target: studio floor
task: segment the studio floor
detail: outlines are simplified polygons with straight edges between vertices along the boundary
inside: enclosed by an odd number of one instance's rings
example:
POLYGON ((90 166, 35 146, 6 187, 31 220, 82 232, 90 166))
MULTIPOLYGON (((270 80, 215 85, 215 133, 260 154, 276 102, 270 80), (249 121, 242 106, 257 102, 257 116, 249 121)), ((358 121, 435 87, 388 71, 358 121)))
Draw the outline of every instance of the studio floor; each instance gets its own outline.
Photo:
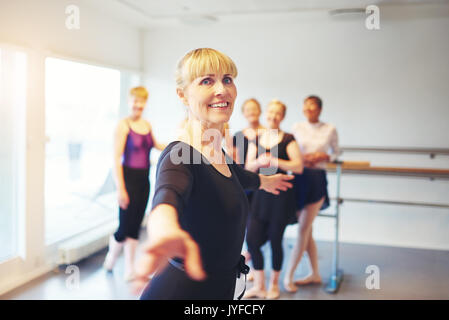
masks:
MULTIPOLYGON (((323 285, 315 285, 303 286, 295 293, 286 293, 281 285, 281 300, 303 300, 354 299, 358 300, 385 299, 389 300, 404 299, 449 299, 449 251, 440 251, 341 243, 340 248, 340 267, 344 273, 343 281, 339 290, 336 294, 329 294, 323 289, 330 276, 332 261, 332 242, 317 241, 321 274, 323 279, 323 285), (371 265, 379 267, 380 283, 380 289, 367 289, 366 281, 370 274, 366 273, 366 268, 371 265)), ((123 281, 123 256, 121 256, 113 273, 108 273, 101 267, 106 253, 106 249, 83 260, 76 264, 80 271, 80 281, 78 287, 70 285, 70 280, 65 268, 60 268, 1 296, 0 300, 39 300, 56 299, 135 300, 139 297, 132 294, 128 283, 123 281)), ((304 258, 296 272, 298 278, 307 275, 309 270, 308 259, 304 258)), ((293 239, 285 239, 284 244, 285 251, 284 267, 293 245, 293 239)), ((264 248, 267 271, 270 266, 270 251, 269 246, 265 244, 264 248)), ((251 287, 253 283, 247 282, 247 288, 251 287)))

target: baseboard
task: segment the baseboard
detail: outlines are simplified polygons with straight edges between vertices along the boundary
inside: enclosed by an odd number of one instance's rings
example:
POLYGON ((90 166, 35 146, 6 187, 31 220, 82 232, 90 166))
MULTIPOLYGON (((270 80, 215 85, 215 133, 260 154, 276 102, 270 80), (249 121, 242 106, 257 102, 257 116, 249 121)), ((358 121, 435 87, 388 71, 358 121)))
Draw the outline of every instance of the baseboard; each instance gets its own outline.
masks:
POLYGON ((50 272, 54 269, 54 265, 49 264, 41 267, 23 275, 18 276, 8 281, 0 286, 0 299, 2 299, 2 297, 1 296, 13 290, 18 288, 23 285, 33 280, 50 272))

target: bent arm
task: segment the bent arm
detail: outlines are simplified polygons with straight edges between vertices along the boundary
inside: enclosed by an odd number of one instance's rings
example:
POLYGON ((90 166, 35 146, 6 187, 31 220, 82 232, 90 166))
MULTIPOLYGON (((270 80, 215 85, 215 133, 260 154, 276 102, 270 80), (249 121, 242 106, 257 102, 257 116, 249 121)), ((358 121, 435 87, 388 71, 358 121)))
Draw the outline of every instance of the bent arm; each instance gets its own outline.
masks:
POLYGON ((298 145, 295 140, 292 140, 287 146, 287 154, 289 158, 289 160, 279 159, 275 159, 277 162, 279 168, 284 171, 291 171, 294 173, 301 174, 303 171, 303 165, 301 153, 298 145))
POLYGON ((159 143, 154 134, 153 128, 152 128, 151 124, 147 121, 150 127, 151 136, 153 141, 154 147, 159 150, 161 151, 165 149, 167 145, 162 143, 159 143))

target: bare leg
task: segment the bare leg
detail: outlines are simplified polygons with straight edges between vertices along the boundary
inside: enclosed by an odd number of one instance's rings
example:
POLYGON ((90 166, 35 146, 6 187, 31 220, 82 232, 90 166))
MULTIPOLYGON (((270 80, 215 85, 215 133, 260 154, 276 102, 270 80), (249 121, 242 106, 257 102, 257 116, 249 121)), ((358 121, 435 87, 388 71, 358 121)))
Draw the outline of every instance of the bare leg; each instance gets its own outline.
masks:
POLYGON ((124 277, 126 281, 130 281, 134 279, 135 275, 134 265, 135 259, 135 255, 138 243, 138 240, 131 238, 126 238, 125 245, 124 244, 125 264, 125 270, 124 277))
POLYGON ((123 242, 117 242, 115 239, 114 235, 111 235, 109 239, 109 246, 107 256, 106 254, 105 260, 103 266, 107 271, 112 271, 113 268, 118 258, 123 247, 123 242))
POLYGON ((262 298, 262 299, 266 297, 265 278, 264 270, 255 270, 254 272, 253 270, 254 278, 254 285, 251 289, 247 290, 244 296, 244 298, 262 298))
POLYGON ((280 296, 279 281, 280 271, 278 271, 272 270, 270 278, 269 288, 267 294, 267 299, 278 299, 280 296))
POLYGON ((308 246, 309 246, 309 239, 311 238, 312 228, 312 224, 322 205, 324 201, 324 197, 316 202, 312 204, 307 205, 305 209, 301 213, 298 220, 299 224, 298 230, 299 232, 298 237, 291 255, 286 272, 284 280, 284 286, 287 291, 291 292, 295 292, 297 288, 293 282, 293 278, 295 270, 308 246))
POLYGON ((321 277, 319 273, 318 260, 318 254, 316 244, 314 239, 313 238, 312 232, 311 231, 310 236, 308 243, 307 251, 310 261, 312 269, 312 272, 306 277, 302 279, 295 281, 295 285, 303 285, 313 283, 321 283, 321 277))

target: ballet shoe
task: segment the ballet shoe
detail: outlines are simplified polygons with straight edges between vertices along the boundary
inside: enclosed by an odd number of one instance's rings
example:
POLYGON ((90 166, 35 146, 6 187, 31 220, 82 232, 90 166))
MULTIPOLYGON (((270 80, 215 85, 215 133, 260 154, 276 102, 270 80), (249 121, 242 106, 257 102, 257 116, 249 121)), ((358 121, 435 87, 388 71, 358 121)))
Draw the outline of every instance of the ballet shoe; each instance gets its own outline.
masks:
POLYGON ((302 279, 294 281, 294 284, 297 286, 313 284, 320 284, 322 283, 321 278, 320 276, 316 276, 310 275, 302 279))
POLYGON ((266 290, 257 288, 256 287, 252 287, 252 288, 246 291, 243 297, 245 299, 254 298, 265 299, 266 297, 266 290))
POLYGON ((266 298, 271 300, 278 299, 280 296, 280 290, 278 286, 272 286, 268 291, 266 295, 266 298))

